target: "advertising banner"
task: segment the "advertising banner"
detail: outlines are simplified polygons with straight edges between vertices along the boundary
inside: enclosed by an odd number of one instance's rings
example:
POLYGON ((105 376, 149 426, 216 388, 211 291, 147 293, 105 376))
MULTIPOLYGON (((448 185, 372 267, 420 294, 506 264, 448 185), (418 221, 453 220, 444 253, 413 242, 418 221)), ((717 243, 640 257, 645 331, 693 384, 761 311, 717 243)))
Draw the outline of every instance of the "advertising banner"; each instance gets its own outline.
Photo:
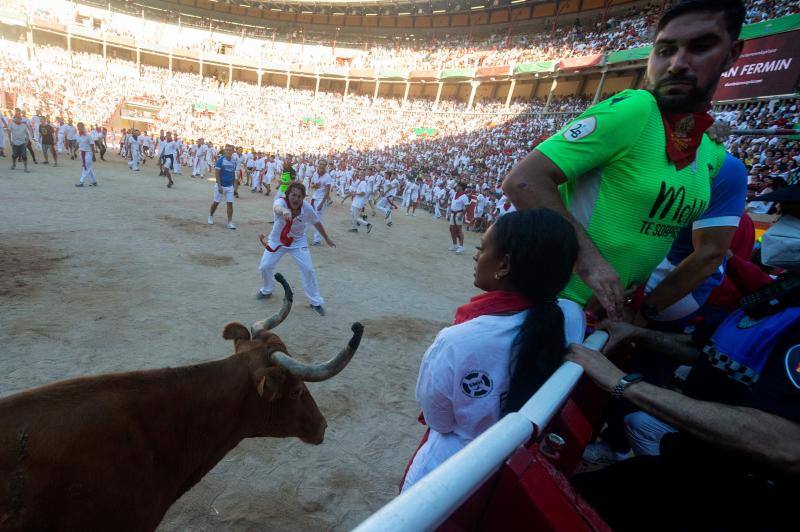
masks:
POLYGON ((800 73, 800 30, 786 32, 753 39, 745 41, 743 53, 733 67, 723 74, 714 97, 715 101, 733 100, 794 93, 800 73))

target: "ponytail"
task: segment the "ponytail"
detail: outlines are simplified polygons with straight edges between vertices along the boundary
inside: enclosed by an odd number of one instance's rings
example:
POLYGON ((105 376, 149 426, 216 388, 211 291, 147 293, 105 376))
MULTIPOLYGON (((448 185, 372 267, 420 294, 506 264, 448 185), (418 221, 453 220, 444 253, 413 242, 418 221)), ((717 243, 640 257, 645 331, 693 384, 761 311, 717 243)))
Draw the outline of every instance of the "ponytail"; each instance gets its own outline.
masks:
POLYGON ((566 340, 564 332, 564 316, 559 305, 553 300, 548 301, 535 302, 525 319, 514 343, 516 354, 512 359, 512 369, 509 393, 503 408, 505 413, 519 410, 533 394, 552 374, 561 364, 566 353, 566 340))
POLYGON ((503 409, 504 413, 519 410, 530 397, 553 373, 561 365, 567 349, 564 328, 564 316, 555 299, 568 282, 578 254, 578 245, 575 230, 564 218, 552 210, 541 208, 508 213, 499 219, 492 228, 491 238, 499 255, 508 255, 510 264, 510 279, 516 291, 529 298, 533 303, 512 346, 510 389, 503 409))

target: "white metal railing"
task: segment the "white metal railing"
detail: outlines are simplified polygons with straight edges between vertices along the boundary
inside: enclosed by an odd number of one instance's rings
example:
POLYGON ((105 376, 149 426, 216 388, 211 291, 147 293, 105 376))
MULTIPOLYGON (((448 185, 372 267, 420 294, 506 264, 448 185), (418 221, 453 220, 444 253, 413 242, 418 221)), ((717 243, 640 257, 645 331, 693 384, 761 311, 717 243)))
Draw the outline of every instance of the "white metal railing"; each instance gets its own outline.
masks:
MULTIPOLYGON (((442 523, 472 495, 480 486, 492 476, 513 453, 533 436, 536 430, 543 429, 561 408, 583 373, 582 367, 572 362, 565 362, 526 403, 519 412, 510 413, 414 485, 386 505, 356 528, 356 532, 415 532, 434 529, 442 523)), ((586 347, 599 350, 607 342, 608 334, 602 331, 596 331, 583 342, 586 347)))

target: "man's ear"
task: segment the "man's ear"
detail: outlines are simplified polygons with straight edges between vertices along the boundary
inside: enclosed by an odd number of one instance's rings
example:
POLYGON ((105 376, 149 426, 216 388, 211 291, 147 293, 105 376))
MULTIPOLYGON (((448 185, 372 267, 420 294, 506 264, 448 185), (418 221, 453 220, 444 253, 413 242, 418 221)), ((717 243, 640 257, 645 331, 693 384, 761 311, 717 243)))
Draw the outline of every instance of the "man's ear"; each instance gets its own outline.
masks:
POLYGON ((281 397, 281 393, 286 379, 286 372, 283 368, 272 367, 259 371, 256 375, 256 390, 260 398, 266 394, 268 401, 273 401, 281 397))
POLYGON ((743 50, 744 40, 735 40, 731 45, 731 53, 730 58, 723 71, 724 73, 731 68, 738 60, 743 50))
POLYGON ((226 325, 223 330, 223 338, 229 340, 251 340, 251 335, 249 329, 240 323, 236 322, 233 322, 226 325))

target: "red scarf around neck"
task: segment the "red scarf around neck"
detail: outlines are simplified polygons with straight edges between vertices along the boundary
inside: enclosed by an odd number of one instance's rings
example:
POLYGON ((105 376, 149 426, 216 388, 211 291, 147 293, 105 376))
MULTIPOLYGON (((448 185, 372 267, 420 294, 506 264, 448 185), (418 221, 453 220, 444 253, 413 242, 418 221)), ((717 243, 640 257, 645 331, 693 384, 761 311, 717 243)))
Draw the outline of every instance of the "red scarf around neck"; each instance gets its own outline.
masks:
MULTIPOLYGON (((283 246, 289 246, 293 244, 294 238, 288 236, 292 226, 295 217, 293 215, 292 219, 285 223, 283 228, 280 233, 279 240, 283 246)), ((281 247, 280 245, 273 249, 269 245, 265 239, 260 239, 263 246, 271 253, 277 251, 281 247)))
POLYGON ((666 152, 668 157, 675 165, 677 170, 681 170, 695 161, 697 149, 701 143, 703 133, 713 124, 714 120, 707 112, 697 112, 693 113, 661 113, 666 135, 666 152))
POLYGON ((474 297, 466 304, 458 307, 453 324, 456 325, 470 320, 483 315, 496 314, 526 310, 532 306, 532 302, 527 298, 518 292, 502 291, 497 290, 484 293, 474 297))

